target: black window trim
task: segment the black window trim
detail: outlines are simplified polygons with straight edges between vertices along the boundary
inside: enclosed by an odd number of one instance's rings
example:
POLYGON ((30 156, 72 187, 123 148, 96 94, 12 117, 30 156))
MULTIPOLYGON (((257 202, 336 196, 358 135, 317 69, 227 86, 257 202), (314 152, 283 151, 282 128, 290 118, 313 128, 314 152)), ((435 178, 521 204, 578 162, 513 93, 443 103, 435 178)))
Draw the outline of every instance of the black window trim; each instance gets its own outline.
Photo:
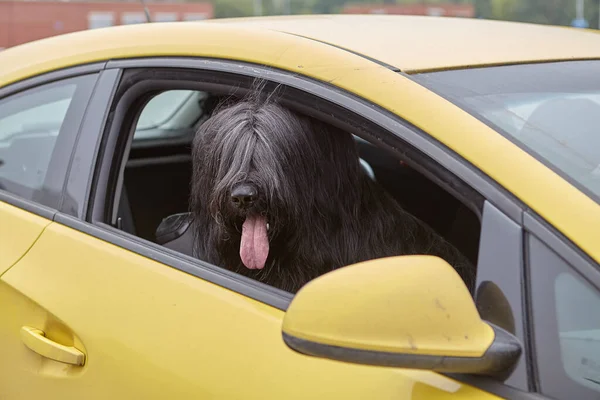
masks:
POLYGON ((24 199, 21 197, 9 192, 5 190, 0 189, 0 201, 36 215, 51 221, 53 220, 57 212, 56 210, 30 200, 24 199))
POLYGON ((101 71, 98 78, 97 87, 88 105, 88 109, 82 122, 76 144, 71 158, 78 161, 76 168, 72 165, 68 172, 64 190, 63 203, 59 211, 67 214, 85 219, 85 213, 93 187, 91 186, 97 161, 101 156, 100 154, 102 150, 101 143, 105 125, 110 121, 109 108, 121 77, 121 69, 106 69, 101 71))
POLYGON ((108 62, 98 62, 89 64, 79 65, 53 71, 28 78, 0 87, 0 99, 17 93, 26 90, 61 80, 78 76, 85 75, 92 73, 99 72, 104 69, 108 62))

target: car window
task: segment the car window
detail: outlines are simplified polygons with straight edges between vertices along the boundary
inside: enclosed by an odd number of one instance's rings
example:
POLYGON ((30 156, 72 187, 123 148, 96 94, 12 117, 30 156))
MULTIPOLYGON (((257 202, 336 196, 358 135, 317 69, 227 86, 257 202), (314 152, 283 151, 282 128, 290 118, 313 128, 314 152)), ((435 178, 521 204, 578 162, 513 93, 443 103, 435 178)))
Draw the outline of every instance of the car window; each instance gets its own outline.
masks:
POLYGON ((594 286, 562 258, 539 240, 532 238, 530 247, 532 279, 533 329, 536 342, 536 352, 542 393, 559 399, 584 398, 600 398, 600 290, 594 286))
MULTIPOLYGON (((235 104, 234 85, 224 93, 222 88, 213 92, 188 92, 189 97, 180 91, 149 92, 145 95, 156 95, 149 102, 121 103, 124 108, 122 115, 142 115, 136 123, 135 136, 129 151, 124 152, 121 186, 109 191, 108 196, 114 207, 104 221, 121 230, 145 240, 159 244, 189 256, 194 256, 194 242, 190 238, 196 234, 185 223, 190 217, 190 203, 193 182, 192 141, 200 125, 222 105, 235 104), (176 115, 179 111, 172 112, 174 108, 190 110, 189 126, 182 124, 176 129, 165 129, 166 121, 183 121, 183 117, 165 119, 164 115, 176 115), (171 221, 181 217, 184 224, 178 225, 184 229, 174 234, 163 235, 164 227, 172 228, 171 221), (161 112, 160 118, 156 117, 153 125, 148 123, 152 118, 153 110, 168 106, 169 112, 161 112), (182 107, 173 107, 168 100, 180 99, 182 107), (183 140, 173 140, 174 135, 190 135, 183 140), (144 138, 165 139, 159 141, 151 140, 141 144, 144 138), (179 239, 184 242, 181 247, 179 239)), ((341 142, 341 147, 348 145, 350 150, 356 150, 356 159, 364 172, 381 191, 382 195, 392 198, 390 203, 399 205, 429 226, 432 232, 444 232, 439 234, 453 247, 452 252, 460 257, 467 286, 473 290, 481 227, 478 215, 462 201, 420 172, 406 164, 396 155, 389 154, 368 140, 356 140, 355 147, 340 134, 334 137, 341 142)), ((115 131, 123 133, 131 133, 130 120, 114 120, 112 124, 124 124, 115 131)), ((297 290, 291 286, 299 284, 291 278, 287 286, 271 282, 263 282, 285 290, 297 290)), ((333 174, 349 171, 355 172, 353 161, 341 165, 341 171, 328 171, 333 174)), ((329 132, 340 132, 332 126, 316 124, 329 132)), ((226 199, 219 206, 227 207, 226 199)), ((244 267, 239 273, 244 274, 248 268, 244 267)), ((319 155, 312 155, 317 163, 319 155)), ((324 159, 323 164, 327 166, 328 159, 324 159)), ((240 254, 239 248, 232 254, 240 254)), ((320 106, 310 105, 318 110, 320 106)), ((276 162, 276 157, 268 157, 276 162)), ((175 86, 182 87, 179 81, 175 86)))
POLYGON ((429 73, 418 75, 416 79, 433 90, 443 95, 467 111, 481 119, 559 173, 600 203, 600 154, 597 150, 600 145, 600 81, 597 77, 600 70, 600 61, 579 61, 494 67, 429 73))
POLYGON ((600 293, 582 279, 568 272, 561 272, 555 279, 555 301, 560 345, 564 370, 571 379, 600 392, 600 293))
MULTIPOLYGON (((59 81, 27 90, 0 100, 0 188, 30 200, 35 198, 43 190, 54 153, 60 138, 70 136, 72 140, 76 133, 94 82, 96 78, 96 74, 59 81)), ((68 152, 69 148, 60 145, 58 150, 68 152)))
POLYGON ((206 93, 192 90, 167 90, 155 96, 146 104, 139 117, 134 136, 134 140, 155 139, 168 136, 168 137, 181 136, 187 134, 189 129, 194 127, 203 114, 203 109, 202 105, 207 96, 206 93))
POLYGON ((67 98, 55 101, 21 111, 0 119, 0 140, 7 140, 12 136, 16 136, 25 132, 42 126, 49 127, 53 127, 56 132, 60 129, 68 108, 71 101, 71 97, 76 87, 74 84, 65 86, 67 98))

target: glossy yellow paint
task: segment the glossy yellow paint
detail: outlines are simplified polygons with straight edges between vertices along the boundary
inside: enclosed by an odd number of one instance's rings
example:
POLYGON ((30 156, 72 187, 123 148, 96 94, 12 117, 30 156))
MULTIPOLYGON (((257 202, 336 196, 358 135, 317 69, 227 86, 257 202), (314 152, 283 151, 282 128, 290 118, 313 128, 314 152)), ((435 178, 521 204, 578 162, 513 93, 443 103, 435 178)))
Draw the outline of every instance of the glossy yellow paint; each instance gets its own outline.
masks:
POLYGON ((51 223, 34 246, 0 281, 0 304, 4 305, 0 318, 0 351, 4 359, 14 363, 0 363, 0 392, 5 400, 38 398, 133 399, 190 399, 207 398, 230 399, 455 399, 492 399, 496 397, 432 372, 356 365, 309 357, 290 350, 283 342, 281 335, 283 312, 185 273, 56 223, 51 223), (80 367, 60 363, 40 356, 22 345, 19 332, 24 323, 30 327, 41 330, 55 342, 81 349, 87 356, 86 366, 80 367))
POLYGON ((295 34, 332 44, 372 58, 398 68, 405 72, 411 72, 513 63, 518 63, 572 59, 600 59, 600 36, 594 31, 568 30, 563 27, 465 18, 446 18, 418 16, 366 15, 311 15, 306 16, 216 19, 206 22, 221 24, 230 23, 238 27, 253 27, 295 34))
POLYGON ((25 254, 37 239, 43 230, 51 221, 16 207, 4 202, 0 201, 0 277, 7 270, 20 258, 25 254))
MULTIPOLYGON (((600 206, 562 178, 495 131, 449 102, 412 81, 408 78, 354 54, 316 41, 277 31, 232 23, 160 23, 99 29, 55 37, 0 52, 0 87, 38 74, 70 66, 111 59, 161 56, 206 57, 237 60, 267 65, 323 81, 355 94, 393 113, 420 128, 463 157, 509 191, 544 218, 595 260, 600 263, 600 245, 596 237, 595 227, 600 226, 600 206)), ((563 32, 563 40, 575 47, 579 46, 569 29, 556 28, 555 36, 563 32)), ((428 37, 415 24, 411 38, 426 47, 431 44, 419 40, 428 37)), ((470 36, 484 35, 493 22, 480 21, 480 31, 470 30, 470 36)), ((512 47, 527 42, 522 35, 517 42, 511 37, 506 38, 505 45, 512 47)), ((555 47, 546 48, 549 58, 565 56, 560 50, 553 54, 555 47)), ((365 30, 354 29, 354 37, 362 36, 365 30)), ((599 39, 598 34, 588 34, 599 39)), ((412 55, 402 54, 408 59, 412 55)))
POLYGON ((291 336, 316 343, 360 350, 419 355, 467 357, 481 357, 491 345, 495 336, 492 328, 481 320, 470 293, 455 269, 441 259, 429 256, 402 256, 378 259, 357 264, 328 273, 311 281, 299 291, 290 305, 284 318, 283 331, 291 336))
POLYGON ((44 332, 38 329, 25 326, 21 328, 21 340, 29 349, 42 356, 60 362, 80 366, 85 364, 85 355, 79 350, 71 346, 65 346, 47 338, 44 332))

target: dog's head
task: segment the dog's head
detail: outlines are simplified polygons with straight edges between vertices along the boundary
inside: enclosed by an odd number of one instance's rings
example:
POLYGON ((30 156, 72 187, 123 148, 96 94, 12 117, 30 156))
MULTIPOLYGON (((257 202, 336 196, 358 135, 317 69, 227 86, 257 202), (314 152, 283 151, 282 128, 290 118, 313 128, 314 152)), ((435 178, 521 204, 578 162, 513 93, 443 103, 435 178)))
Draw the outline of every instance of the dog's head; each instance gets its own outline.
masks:
POLYGON ((248 269, 263 269, 272 245, 305 232, 315 218, 339 207, 335 200, 352 201, 346 189, 356 181, 359 171, 358 153, 350 135, 299 115, 274 102, 249 98, 218 110, 201 127, 196 135, 193 146, 193 171, 191 209, 196 216, 209 217, 214 220, 221 240, 240 244, 240 259, 248 269))

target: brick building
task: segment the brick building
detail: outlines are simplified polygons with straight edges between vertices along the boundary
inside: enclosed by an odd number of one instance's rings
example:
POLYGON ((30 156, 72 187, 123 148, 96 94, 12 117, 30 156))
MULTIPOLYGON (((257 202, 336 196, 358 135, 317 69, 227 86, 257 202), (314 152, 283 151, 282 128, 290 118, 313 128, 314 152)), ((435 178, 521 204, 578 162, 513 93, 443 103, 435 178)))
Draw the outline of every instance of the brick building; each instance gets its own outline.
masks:
MULTIPOLYGON (((0 49, 13 46, 34 40, 66 33, 83 30, 118 25, 140 23, 146 22, 146 16, 141 2, 135 1, 130 2, 74 1, 8 1, 0 0, 0 49)), ((213 18, 214 12, 212 4, 208 2, 180 3, 147 1, 146 4, 153 21, 186 21, 213 18)))
POLYGON ((460 17, 475 17, 475 10, 473 4, 421 4, 396 4, 392 5, 386 4, 368 4, 346 5, 343 9, 342 13, 349 14, 390 14, 413 15, 445 16, 460 17))

